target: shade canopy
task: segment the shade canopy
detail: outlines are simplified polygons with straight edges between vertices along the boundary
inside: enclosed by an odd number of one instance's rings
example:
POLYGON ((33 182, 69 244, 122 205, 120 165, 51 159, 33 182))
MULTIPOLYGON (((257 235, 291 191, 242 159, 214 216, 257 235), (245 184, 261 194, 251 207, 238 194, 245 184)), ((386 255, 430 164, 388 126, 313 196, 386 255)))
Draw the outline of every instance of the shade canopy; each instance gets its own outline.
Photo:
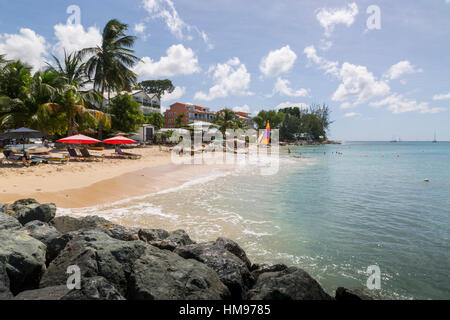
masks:
POLYGON ((46 134, 39 131, 34 130, 22 127, 22 128, 11 130, 5 131, 4 133, 0 134, 0 138, 4 139, 8 139, 29 138, 41 138, 45 136, 46 134))
POLYGON ((121 136, 115 136, 117 137, 110 138, 103 141, 101 142, 108 144, 128 144, 137 143, 137 142, 131 139, 121 136))
POLYGON ((101 142, 101 141, 98 140, 84 135, 75 135, 73 136, 67 137, 59 140, 56 142, 60 143, 77 144, 93 144, 101 142))

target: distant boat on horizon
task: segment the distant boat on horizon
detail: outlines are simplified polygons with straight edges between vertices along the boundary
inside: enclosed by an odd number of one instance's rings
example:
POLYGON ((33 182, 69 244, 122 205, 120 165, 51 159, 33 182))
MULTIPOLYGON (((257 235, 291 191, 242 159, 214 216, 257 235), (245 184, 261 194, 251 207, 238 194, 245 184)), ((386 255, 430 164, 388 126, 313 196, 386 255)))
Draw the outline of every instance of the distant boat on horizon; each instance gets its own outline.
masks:
POLYGON ((390 142, 393 143, 401 142, 401 139, 400 138, 396 139, 394 136, 390 142))
POLYGON ((433 141, 431 142, 433 143, 437 143, 436 134, 436 132, 435 132, 433 141))

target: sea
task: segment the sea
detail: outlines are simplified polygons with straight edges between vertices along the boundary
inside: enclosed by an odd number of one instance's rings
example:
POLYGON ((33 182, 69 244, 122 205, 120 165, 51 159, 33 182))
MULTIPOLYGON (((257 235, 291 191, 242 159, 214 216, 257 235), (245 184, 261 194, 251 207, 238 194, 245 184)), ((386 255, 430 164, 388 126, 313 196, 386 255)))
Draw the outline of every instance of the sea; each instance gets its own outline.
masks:
POLYGON ((273 175, 262 175, 260 169, 251 165, 237 167, 232 170, 217 169, 175 188, 96 207, 72 209, 59 209, 61 214, 83 216, 95 214, 125 225, 171 230, 185 229, 195 241, 212 241, 219 237, 229 237, 241 245, 253 263, 281 263, 302 268, 318 281, 329 294, 333 295, 337 287, 360 288, 380 299, 450 299, 450 142, 345 142, 340 145, 294 146, 280 148, 279 170, 273 175), (374 265, 380 271, 379 286, 374 281, 374 265))

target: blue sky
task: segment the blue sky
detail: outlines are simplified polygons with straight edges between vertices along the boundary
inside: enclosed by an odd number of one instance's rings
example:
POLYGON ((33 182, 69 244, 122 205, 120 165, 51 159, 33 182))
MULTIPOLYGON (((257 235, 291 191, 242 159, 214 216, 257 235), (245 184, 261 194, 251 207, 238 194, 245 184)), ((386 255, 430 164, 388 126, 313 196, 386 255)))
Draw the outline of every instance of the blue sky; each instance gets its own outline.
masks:
POLYGON ((129 32, 139 37, 135 47, 136 53, 143 60, 134 68, 142 80, 147 79, 170 78, 177 87, 172 95, 164 97, 163 106, 167 106, 176 101, 187 102, 208 106, 215 110, 225 107, 257 113, 261 109, 272 109, 292 105, 304 106, 311 103, 327 103, 331 108, 334 122, 329 131, 331 138, 339 140, 388 140, 395 136, 405 140, 432 140, 435 130, 439 140, 450 140, 450 0, 345 1, 185 0, 134 0, 78 1, 74 0, 12 1, 0 0, 0 53, 29 62, 37 69, 52 59, 51 54, 61 55, 64 49, 69 51, 97 44, 100 40, 101 29, 109 19, 116 18, 129 25, 129 32), (81 24, 76 20, 66 21, 75 12, 67 13, 67 9, 71 4, 80 7, 81 24))

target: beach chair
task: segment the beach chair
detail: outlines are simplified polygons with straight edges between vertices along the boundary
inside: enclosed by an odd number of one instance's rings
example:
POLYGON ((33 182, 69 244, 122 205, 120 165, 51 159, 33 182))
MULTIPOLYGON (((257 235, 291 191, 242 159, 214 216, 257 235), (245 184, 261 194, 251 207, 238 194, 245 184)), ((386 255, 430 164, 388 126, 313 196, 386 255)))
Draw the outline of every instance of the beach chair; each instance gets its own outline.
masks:
POLYGON ((43 155, 45 156, 39 156, 44 163, 53 164, 63 164, 67 163, 70 159, 69 157, 59 157, 49 156, 43 155))
POLYGON ((74 148, 67 148, 68 153, 70 158, 75 160, 78 161, 88 161, 92 159, 87 159, 83 156, 78 155, 78 154, 74 148))
POLYGON ((139 154, 136 154, 124 152, 121 150, 120 146, 117 145, 116 148, 116 152, 114 152, 120 156, 131 159, 139 159, 143 156, 139 154))
POLYGON ((91 155, 89 152, 89 150, 84 148, 81 148, 80 151, 83 157, 87 159, 90 159, 98 161, 102 161, 104 160, 104 156, 91 155))
MULTIPOLYGON (((14 154, 14 152, 10 150, 4 150, 3 153, 5 157, 3 160, 4 163, 17 164, 24 164, 23 160, 24 156, 22 155, 18 155, 14 154)), ((25 165, 37 165, 41 162, 41 158, 37 157, 31 157, 30 159, 26 159, 25 161, 25 165)))

